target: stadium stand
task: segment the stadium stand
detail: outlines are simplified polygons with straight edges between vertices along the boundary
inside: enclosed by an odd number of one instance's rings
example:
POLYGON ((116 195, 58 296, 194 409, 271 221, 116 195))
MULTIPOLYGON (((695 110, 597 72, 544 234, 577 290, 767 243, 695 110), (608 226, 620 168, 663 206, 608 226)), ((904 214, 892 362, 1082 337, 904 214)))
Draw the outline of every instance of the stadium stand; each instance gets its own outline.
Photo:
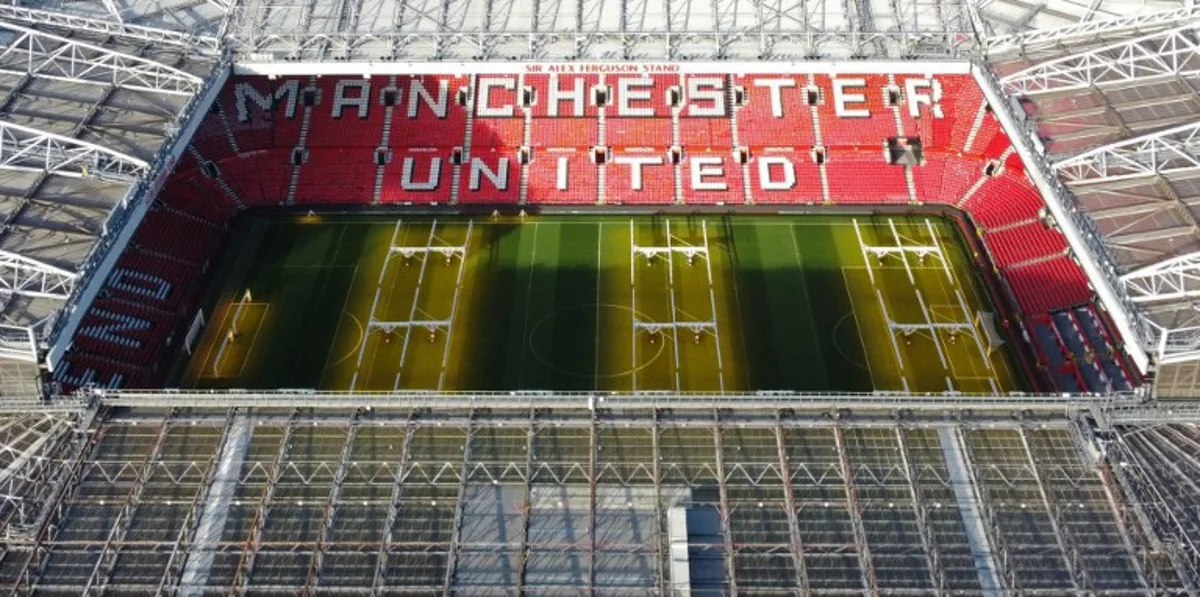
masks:
MULTIPOLYGON (((882 204, 937 203, 962 207, 979 229, 993 261, 1026 318, 1089 305, 1092 291, 1058 231, 1042 224, 1043 202, 1025 175, 1003 132, 969 76, 688 75, 530 74, 525 75, 325 77, 233 77, 207 114, 194 144, 173 174, 122 263, 141 262, 141 254, 160 255, 178 265, 170 274, 184 280, 197 276, 221 244, 225 222, 242 206, 408 204, 516 205, 521 204, 613 205, 734 204, 882 204), (884 148, 901 133, 918 137, 918 161, 889 166, 884 148)), ((190 293, 160 306, 174 314, 196 299, 190 293)), ((82 342, 75 351, 110 358, 100 345, 82 342)), ((146 337, 143 342, 163 344, 172 333, 146 337)), ((129 382, 137 370, 112 370, 129 382)), ((1098 379, 1116 379, 1105 370, 1087 374, 1098 379)), ((178 318, 154 322, 157 327, 184 323, 178 318)))

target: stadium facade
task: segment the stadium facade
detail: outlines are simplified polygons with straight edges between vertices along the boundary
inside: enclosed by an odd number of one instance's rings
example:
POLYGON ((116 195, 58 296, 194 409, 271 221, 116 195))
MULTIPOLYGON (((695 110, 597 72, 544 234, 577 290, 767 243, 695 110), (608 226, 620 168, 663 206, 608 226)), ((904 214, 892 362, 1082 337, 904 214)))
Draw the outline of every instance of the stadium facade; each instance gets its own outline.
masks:
POLYGON ((1 587, 13 594, 577 594, 1162 595, 1200 591, 1197 383, 1200 378, 1200 326, 1194 313, 1200 232, 1195 213, 1200 13, 1180 2, 714 2, 230 2, 99 2, 0 6, 0 174, 5 222, 0 228, 0 397, 1 587), (927 202, 964 210, 986 230, 980 240, 1041 380, 1033 393, 714 394, 484 393, 164 390, 166 361, 196 339, 209 259, 223 244, 231 218, 247 208, 307 208, 340 199, 354 207, 505 205, 531 209, 554 201, 599 210, 637 204, 643 188, 655 190, 665 209, 710 204, 790 209, 857 203, 911 210, 927 202), (917 164, 936 164, 939 176, 917 175, 917 164), (775 135, 782 118, 797 138, 775 135))

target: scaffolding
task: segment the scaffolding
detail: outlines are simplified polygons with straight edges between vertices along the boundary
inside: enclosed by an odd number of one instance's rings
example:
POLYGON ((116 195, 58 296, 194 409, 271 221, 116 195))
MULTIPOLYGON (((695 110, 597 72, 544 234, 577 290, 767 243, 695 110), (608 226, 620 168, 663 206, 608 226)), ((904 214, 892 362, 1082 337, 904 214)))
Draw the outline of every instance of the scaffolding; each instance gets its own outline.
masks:
MULTIPOLYGON (((825 411, 802 408, 768 410, 660 409, 640 414, 582 407, 398 409, 113 409, 93 423, 76 450, 58 455, 53 468, 68 471, 58 493, 47 496, 47 516, 23 534, 10 533, 0 556, 0 585, 19 594, 104 592, 202 594, 564 593, 661 595, 677 593, 883 595, 1026 594, 1043 595, 1151 595, 1186 590, 1196 573, 1179 558, 1157 557, 1166 548, 1131 514, 1138 502, 1083 440, 1077 415, 998 409, 923 414, 892 410, 825 411)), ((1186 473, 1161 490, 1177 497, 1186 473)))

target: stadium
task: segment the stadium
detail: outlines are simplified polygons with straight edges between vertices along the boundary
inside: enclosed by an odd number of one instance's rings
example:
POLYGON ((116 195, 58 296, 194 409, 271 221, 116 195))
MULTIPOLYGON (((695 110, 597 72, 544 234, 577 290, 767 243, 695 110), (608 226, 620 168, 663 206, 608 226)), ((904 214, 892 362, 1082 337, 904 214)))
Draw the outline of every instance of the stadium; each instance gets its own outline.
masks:
POLYGON ((0 6, 0 592, 16 595, 563 595, 1151 596, 1200 594, 1200 142, 1200 8, 1184 0, 592 1, 366 0, 18 0, 0 6))

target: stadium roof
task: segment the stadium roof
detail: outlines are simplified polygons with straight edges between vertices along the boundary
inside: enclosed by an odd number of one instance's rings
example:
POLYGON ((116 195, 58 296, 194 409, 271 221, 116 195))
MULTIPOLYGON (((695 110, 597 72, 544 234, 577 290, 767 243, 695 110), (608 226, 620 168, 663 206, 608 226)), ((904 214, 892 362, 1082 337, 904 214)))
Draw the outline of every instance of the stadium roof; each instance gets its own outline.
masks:
POLYGON ((1128 274, 1122 293, 1151 313, 1143 339, 1182 361, 1200 356, 1200 322, 1194 318, 1190 252, 1200 250, 1200 234, 1191 205, 1200 203, 1193 134, 1187 118, 1199 105, 1195 28, 1197 9, 1185 1, 1095 0, 1077 3, 1019 0, 958 0, 767 1, 596 0, 519 2, 511 0, 207 0, 102 0, 89 2, 26 2, 0 6, 0 200, 0 279, 14 281, 0 285, 0 356, 31 364, 54 336, 64 298, 92 281, 87 275, 118 236, 132 198, 147 191, 149 177, 159 172, 207 82, 222 75, 224 51, 239 65, 290 63, 317 71, 388 62, 527 60, 763 61, 941 58, 990 61, 1008 93, 1027 98, 1046 153, 1108 241, 1115 272, 1128 274))

